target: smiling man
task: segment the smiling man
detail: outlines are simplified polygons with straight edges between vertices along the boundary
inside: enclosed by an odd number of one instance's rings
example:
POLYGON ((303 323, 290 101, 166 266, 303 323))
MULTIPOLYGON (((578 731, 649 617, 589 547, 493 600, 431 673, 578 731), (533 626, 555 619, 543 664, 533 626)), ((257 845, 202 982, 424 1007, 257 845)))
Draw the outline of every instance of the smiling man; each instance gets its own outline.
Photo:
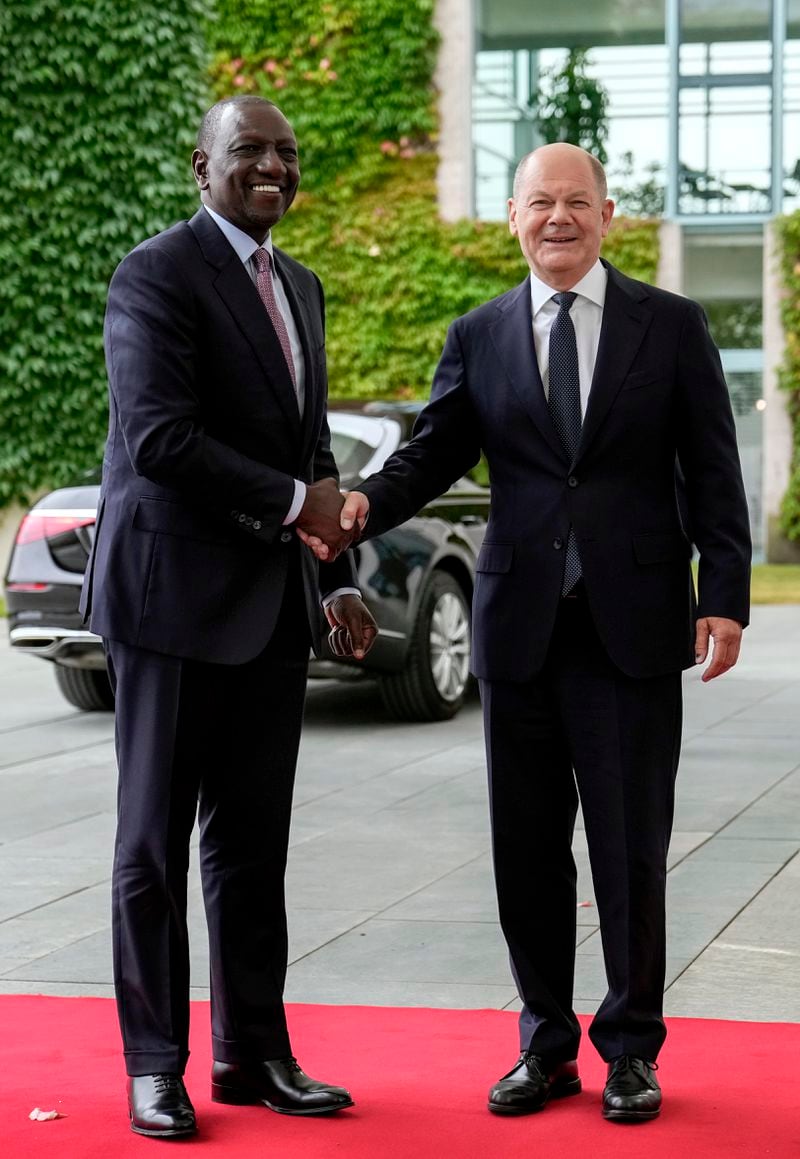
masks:
POLYGON ((491 512, 477 567, 473 606, 473 668, 480 681, 488 756, 495 873, 500 917, 522 1003, 519 1059, 489 1092, 489 1109, 498 1114, 527 1114, 581 1090, 577 1059, 580 1029, 573 1006, 576 924, 576 873, 571 844, 580 800, 591 862, 608 988, 588 1032, 608 1067, 602 1115, 618 1122, 652 1120, 662 1107, 655 1061, 664 1040, 665 882, 681 727, 681 670, 706 659, 710 636, 715 648, 702 680, 717 678, 735 664, 748 611, 750 547, 748 521, 730 403, 718 356, 698 304, 627 278, 598 256, 614 212, 600 163, 578 147, 563 143, 541 147, 520 161, 508 206, 510 231, 518 240, 531 272, 521 285, 453 322, 413 440, 345 501, 341 522, 375 535, 408 518, 467 471, 484 452, 491 476, 491 512), (676 459, 682 468, 691 533, 700 555, 697 602, 690 567, 691 544, 676 501, 676 459))
POLYGON ((294 529, 333 536, 333 554, 351 537, 338 532, 341 501, 327 422, 322 286, 314 274, 272 245, 271 231, 293 202, 300 178, 294 131, 278 108, 257 97, 222 101, 205 114, 192 162, 203 205, 195 216, 140 244, 119 266, 110 285, 105 332, 111 414, 96 536, 82 601, 94 630, 103 637, 117 705, 118 822, 113 881, 113 941, 115 982, 127 1070, 131 1128, 142 1135, 169 1137, 194 1133, 196 1117, 182 1078, 188 1055, 189 959, 186 912, 189 839, 199 810, 202 885, 209 937, 214 1100, 233 1104, 261 1103, 283 1114, 313 1115, 352 1106, 347 1090, 308 1078, 292 1056, 282 998, 287 959, 284 870, 310 644, 319 645, 322 598, 341 650, 362 657, 375 639, 376 626, 353 586, 355 571, 347 554, 320 568, 294 529))

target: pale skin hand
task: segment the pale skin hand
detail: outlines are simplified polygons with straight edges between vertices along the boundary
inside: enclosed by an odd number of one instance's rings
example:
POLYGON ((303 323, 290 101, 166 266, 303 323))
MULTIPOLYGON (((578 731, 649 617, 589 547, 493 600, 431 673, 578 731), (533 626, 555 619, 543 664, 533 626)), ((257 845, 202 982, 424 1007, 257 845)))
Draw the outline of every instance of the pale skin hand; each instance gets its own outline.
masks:
MULTIPOLYGON (((340 524, 343 530, 352 531, 356 524, 358 531, 355 538, 363 531, 369 511, 369 500, 362 492, 352 491, 345 494, 345 501, 340 513, 340 524)), ((318 536, 308 534, 298 527, 297 532, 300 539, 312 550, 319 560, 324 561, 333 558, 330 547, 318 536)))
POLYGON ((702 681, 707 682, 725 673, 736 664, 739 656, 743 628, 738 621, 721 617, 703 617, 696 622, 695 657, 698 664, 702 664, 706 660, 709 649, 709 638, 713 639, 713 647, 711 661, 702 676, 702 681))

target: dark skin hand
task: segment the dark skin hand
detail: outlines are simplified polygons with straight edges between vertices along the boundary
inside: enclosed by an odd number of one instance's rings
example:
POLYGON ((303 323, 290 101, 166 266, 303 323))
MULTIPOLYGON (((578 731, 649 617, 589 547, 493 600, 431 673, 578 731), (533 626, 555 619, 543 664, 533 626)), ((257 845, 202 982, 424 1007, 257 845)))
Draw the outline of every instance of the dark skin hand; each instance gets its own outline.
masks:
POLYGON ((303 539, 307 536, 315 537, 327 544, 330 550, 326 558, 331 561, 348 548, 357 536, 350 530, 343 530, 340 524, 340 514, 344 501, 343 497, 334 479, 327 478, 307 486, 306 498, 295 524, 303 539))
POLYGON ((372 646, 378 633, 377 624, 360 597, 352 594, 344 594, 336 597, 326 606, 325 613, 331 628, 329 642, 331 649, 336 656, 341 658, 352 657, 358 660, 362 660, 372 646))

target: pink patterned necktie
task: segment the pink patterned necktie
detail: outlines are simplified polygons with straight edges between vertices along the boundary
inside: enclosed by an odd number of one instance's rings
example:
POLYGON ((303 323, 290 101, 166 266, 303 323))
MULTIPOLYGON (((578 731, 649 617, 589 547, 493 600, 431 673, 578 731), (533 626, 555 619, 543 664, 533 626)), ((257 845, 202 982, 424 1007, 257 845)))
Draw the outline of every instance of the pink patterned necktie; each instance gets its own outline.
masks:
POLYGON ((292 355, 290 339, 284 318, 278 306, 275 296, 271 271, 271 258, 268 251, 260 247, 255 252, 254 256, 257 267, 257 289, 269 315, 283 351, 293 384, 296 390, 296 373, 292 355))

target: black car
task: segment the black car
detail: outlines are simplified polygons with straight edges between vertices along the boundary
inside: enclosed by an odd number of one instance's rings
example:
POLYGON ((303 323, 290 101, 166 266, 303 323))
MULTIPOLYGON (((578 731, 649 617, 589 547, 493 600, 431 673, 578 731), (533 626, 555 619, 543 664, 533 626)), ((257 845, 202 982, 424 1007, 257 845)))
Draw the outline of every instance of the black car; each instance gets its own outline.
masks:
MULTIPOLYGON (((361 590, 380 628, 380 635, 365 661, 357 665, 333 658, 311 660, 311 677, 377 678, 386 707, 399 720, 433 720, 453 717, 463 703, 469 688, 470 606, 476 557, 485 531, 489 500, 488 488, 465 478, 417 516, 401 526, 354 548, 361 590)), ((59 689, 72 705, 87 710, 114 707, 101 641, 82 624, 78 612, 79 592, 94 532, 100 477, 95 477, 81 485, 52 491, 33 506, 20 525, 6 575, 6 596, 11 647, 53 661, 59 689)), ((354 489, 409 437, 419 404, 370 404, 361 411, 331 411, 329 416, 334 451, 344 489, 354 489)))

